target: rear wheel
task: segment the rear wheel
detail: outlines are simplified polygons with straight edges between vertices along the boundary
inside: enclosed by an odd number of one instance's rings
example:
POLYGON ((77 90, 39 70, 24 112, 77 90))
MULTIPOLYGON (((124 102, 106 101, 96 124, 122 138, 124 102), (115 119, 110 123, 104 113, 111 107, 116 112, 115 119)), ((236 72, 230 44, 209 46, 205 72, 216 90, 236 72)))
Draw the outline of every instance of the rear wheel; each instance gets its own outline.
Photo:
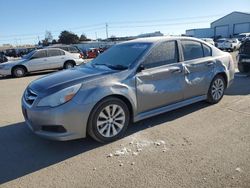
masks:
POLYGON ((207 102, 211 103, 212 104, 218 103, 223 97, 226 86, 226 84, 225 80, 222 75, 217 75, 213 80, 211 83, 207 96, 207 102))
POLYGON ((18 78, 22 77, 26 75, 26 71, 25 68, 21 67, 15 67, 12 71, 12 76, 18 78))
POLYGON ((117 98, 112 97, 103 100, 95 107, 90 116, 88 124, 88 134, 93 138, 99 142, 106 143, 114 141, 122 137, 124 134, 129 124, 130 117, 129 115, 129 111, 127 105, 121 100, 117 98))
POLYGON ((69 62, 65 62, 64 67, 64 69, 69 69, 74 67, 76 65, 71 61, 67 61, 69 62))

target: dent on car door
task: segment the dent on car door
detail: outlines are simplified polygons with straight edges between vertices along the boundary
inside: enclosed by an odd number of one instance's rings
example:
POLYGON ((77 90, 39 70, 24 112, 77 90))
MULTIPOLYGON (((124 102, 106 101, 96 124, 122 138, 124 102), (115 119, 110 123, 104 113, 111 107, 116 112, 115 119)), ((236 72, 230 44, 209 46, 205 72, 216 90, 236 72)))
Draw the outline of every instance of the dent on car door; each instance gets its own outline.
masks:
POLYGON ((46 50, 40 50, 36 52, 26 64, 29 71, 37 71, 46 69, 46 65, 48 60, 47 59, 47 54, 46 50))
POLYGON ((179 60, 179 55, 176 43, 176 41, 170 41, 168 42, 164 42, 153 48, 149 55, 146 58, 143 64, 144 70, 137 73, 136 78, 137 95, 138 109, 139 113, 147 111, 173 103, 183 100, 183 81, 184 77, 182 64, 178 62, 179 60))
POLYGON ((185 40, 181 41, 182 48, 184 61, 183 63, 185 75, 185 85, 184 98, 186 99, 207 94, 207 92, 213 77, 214 68, 215 64, 216 61, 214 57, 212 57, 212 51, 210 47, 204 44, 197 41, 188 40, 185 40))

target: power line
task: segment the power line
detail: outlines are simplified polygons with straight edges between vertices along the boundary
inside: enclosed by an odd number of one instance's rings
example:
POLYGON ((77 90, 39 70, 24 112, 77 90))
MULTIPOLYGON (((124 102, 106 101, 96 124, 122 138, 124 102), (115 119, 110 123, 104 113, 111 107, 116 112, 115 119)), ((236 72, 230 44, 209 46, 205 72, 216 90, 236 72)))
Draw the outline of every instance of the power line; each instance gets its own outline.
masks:
POLYGON ((175 18, 165 19, 151 20, 147 20, 127 21, 111 22, 108 23, 114 25, 118 24, 122 24, 135 23, 146 23, 159 22, 174 21, 183 20, 187 20, 201 18, 206 18, 217 17, 225 15, 223 14, 217 14, 213 15, 202 16, 188 17, 183 17, 175 18))
MULTIPOLYGON (((203 23, 208 22, 208 20, 198 21, 193 21, 195 19, 210 18, 218 16, 220 16, 223 14, 215 14, 217 15, 213 15, 190 17, 183 17, 166 19, 152 20, 123 21, 117 22, 101 23, 82 26, 69 28, 58 30, 54 30, 50 31, 54 36, 59 35, 62 30, 73 30, 73 32, 80 31, 84 33, 94 31, 106 30, 106 36, 108 39, 109 35, 109 29, 113 30, 117 30, 123 28, 131 29, 135 28, 156 27, 160 27, 160 28, 164 27, 177 26, 181 25, 190 24, 203 23), (170 22, 177 21, 180 20, 192 20, 192 21, 186 22, 168 23, 170 22), (153 24, 153 23, 157 23, 158 24, 153 24)), ((44 32, 40 32, 38 33, 22 34, 10 35, 2 36, 0 37, 4 37, 4 39, 0 39, 0 41, 5 41, 16 40, 16 38, 21 38, 25 40, 43 37, 45 33, 44 32)))
POLYGON ((177 25, 190 24, 203 23, 207 23, 207 21, 198 21, 194 22, 182 22, 178 23, 164 24, 160 24, 148 25, 144 25, 128 26, 127 24, 127 26, 111 27, 110 27, 111 29, 116 28, 129 28, 134 27, 132 28, 145 27, 151 27, 162 26, 166 27, 167 26, 173 26, 177 25))
MULTIPOLYGON (((99 24, 101 23, 97 24, 95 24, 82 26, 70 28, 63 29, 57 30, 52 30, 49 32, 54 33, 60 32, 64 30, 76 30, 88 28, 91 28, 91 30, 96 28, 97 26, 101 27, 100 26, 104 27, 104 23, 99 24)), ((29 36, 38 35, 42 35, 45 33, 43 32, 38 32, 40 33, 35 33, 23 34, 7 35, 1 35, 1 37, 6 37, 4 38, 13 37, 29 36)))

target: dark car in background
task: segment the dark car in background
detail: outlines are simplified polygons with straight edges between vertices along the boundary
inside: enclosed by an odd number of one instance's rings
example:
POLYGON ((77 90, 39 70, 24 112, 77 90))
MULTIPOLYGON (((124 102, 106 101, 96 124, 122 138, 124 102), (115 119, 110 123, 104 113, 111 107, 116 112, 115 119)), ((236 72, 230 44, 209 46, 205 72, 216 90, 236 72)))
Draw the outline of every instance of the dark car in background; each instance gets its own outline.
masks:
POLYGON ((8 61, 7 57, 4 55, 5 54, 0 52, 0 63, 3 63, 8 61))
POLYGON ((5 55, 9 57, 18 57, 18 54, 17 49, 12 48, 14 49, 9 49, 5 50, 5 55))
POLYGON ((250 73, 250 40, 247 40, 241 44, 239 51, 239 55, 238 68, 241 73, 250 73))

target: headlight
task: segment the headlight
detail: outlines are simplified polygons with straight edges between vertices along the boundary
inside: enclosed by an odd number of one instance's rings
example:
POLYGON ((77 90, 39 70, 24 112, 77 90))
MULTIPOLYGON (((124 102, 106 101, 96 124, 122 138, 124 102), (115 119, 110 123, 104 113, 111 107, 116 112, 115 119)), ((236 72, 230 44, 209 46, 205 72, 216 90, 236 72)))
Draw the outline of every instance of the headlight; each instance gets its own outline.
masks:
POLYGON ((69 101, 74 97, 81 87, 81 84, 77 84, 77 85, 72 86, 64 89, 46 97, 40 100, 40 101, 37 106, 41 107, 44 106, 55 107, 65 103, 69 101))

